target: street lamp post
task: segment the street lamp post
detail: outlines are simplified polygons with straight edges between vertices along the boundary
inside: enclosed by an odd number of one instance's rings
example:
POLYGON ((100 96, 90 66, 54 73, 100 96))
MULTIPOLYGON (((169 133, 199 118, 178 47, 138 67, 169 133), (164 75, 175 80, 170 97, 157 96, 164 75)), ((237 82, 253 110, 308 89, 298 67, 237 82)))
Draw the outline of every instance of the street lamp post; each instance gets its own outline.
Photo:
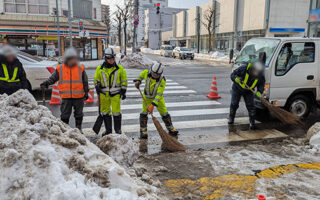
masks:
POLYGON ((68 15, 69 29, 70 44, 70 48, 71 47, 73 46, 72 37, 72 26, 71 11, 71 0, 68 0, 68 15))
POLYGON ((57 21, 57 30, 58 40, 58 44, 59 56, 61 56, 61 44, 60 31, 59 16, 59 11, 58 0, 56 0, 56 7, 57 21))

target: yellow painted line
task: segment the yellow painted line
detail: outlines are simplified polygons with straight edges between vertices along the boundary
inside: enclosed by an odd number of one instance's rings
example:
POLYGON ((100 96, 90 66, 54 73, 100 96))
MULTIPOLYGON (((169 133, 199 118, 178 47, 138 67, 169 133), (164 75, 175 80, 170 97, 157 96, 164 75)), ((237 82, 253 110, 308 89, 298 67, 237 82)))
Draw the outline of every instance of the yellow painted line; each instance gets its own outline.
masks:
POLYGON ((237 194, 241 194, 248 197, 254 195, 255 189, 255 182, 260 178, 278 178, 285 174, 293 173, 300 169, 320 170, 320 163, 307 163, 303 164, 292 164, 280 166, 274 166, 256 173, 255 175, 238 175, 234 174, 215 177, 204 177, 196 180, 186 179, 168 180, 165 185, 176 195, 184 197, 187 197, 190 193, 204 200, 208 200, 217 199, 223 197, 227 195, 237 194))

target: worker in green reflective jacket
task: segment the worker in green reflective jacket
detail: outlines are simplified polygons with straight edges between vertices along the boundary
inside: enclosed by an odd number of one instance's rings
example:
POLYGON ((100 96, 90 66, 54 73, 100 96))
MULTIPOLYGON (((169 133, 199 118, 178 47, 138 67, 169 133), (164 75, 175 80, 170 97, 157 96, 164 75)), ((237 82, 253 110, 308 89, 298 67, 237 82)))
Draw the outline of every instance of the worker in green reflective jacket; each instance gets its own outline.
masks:
POLYGON ((151 68, 146 70, 142 71, 138 78, 139 79, 134 80, 136 89, 137 88, 138 90, 143 80, 145 80, 144 98, 146 101, 146 105, 143 101, 143 108, 140 114, 140 139, 148 139, 147 127, 148 117, 148 112, 152 113, 155 107, 156 107, 162 118, 168 130, 170 135, 177 137, 178 131, 173 127, 171 117, 168 112, 165 104, 164 95, 165 88, 166 84, 166 80, 163 74, 164 66, 160 63, 155 62, 151 68))

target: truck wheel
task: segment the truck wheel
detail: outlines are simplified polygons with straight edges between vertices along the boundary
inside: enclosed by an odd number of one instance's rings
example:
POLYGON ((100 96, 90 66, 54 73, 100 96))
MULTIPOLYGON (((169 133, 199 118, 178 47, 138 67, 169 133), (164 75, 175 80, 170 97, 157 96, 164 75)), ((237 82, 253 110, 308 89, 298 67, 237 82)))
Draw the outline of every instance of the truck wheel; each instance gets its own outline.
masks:
POLYGON ((302 118, 306 118, 309 114, 311 110, 311 99, 308 97, 304 95, 297 95, 295 96, 291 97, 286 107, 287 110, 296 115, 302 118))

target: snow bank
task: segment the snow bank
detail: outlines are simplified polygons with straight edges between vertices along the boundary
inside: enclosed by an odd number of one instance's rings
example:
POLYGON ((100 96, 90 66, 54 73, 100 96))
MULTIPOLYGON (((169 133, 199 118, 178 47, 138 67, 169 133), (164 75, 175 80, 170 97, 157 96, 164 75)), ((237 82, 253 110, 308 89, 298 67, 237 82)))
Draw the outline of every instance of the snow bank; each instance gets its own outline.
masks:
POLYGON ((87 199, 91 200, 102 199, 118 200, 137 199, 156 199, 155 193, 156 191, 155 187, 149 185, 134 177, 130 177, 127 173, 125 169, 118 165, 114 160, 104 153, 96 146, 87 140, 77 129, 73 129, 54 117, 46 107, 37 105, 36 101, 30 93, 26 90, 20 90, 10 96, 0 94, 0 156, 1 160, 0 165, 0 195, 2 200, 13 199, 37 199, 64 200, 75 199, 82 200, 87 199))
POLYGON ((138 157, 139 155, 138 147, 136 143, 132 143, 134 142, 128 138, 125 134, 117 135, 119 134, 112 134, 104 137, 97 141, 97 145, 103 152, 107 154, 117 162, 122 165, 127 167, 131 166, 138 157))
POLYGON ((144 69, 151 67, 153 63, 153 61, 146 56, 140 53, 135 53, 133 54, 129 54, 122 59, 120 60, 119 64, 126 68, 146 68, 144 69))
POLYGON ((211 52, 211 56, 213 59, 222 60, 228 60, 229 59, 228 55, 225 54, 221 52, 217 51, 216 51, 212 53, 211 52))

